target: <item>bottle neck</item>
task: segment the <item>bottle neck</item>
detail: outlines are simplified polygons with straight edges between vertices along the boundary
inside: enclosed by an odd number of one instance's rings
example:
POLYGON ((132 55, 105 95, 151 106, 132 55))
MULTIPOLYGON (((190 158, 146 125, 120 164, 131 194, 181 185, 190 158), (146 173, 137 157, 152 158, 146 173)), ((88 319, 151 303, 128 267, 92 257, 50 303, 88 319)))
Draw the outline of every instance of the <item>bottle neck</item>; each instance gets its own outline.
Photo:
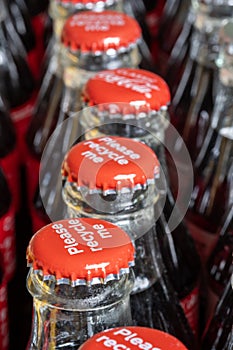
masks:
MULTIPOLYGON (((191 40, 191 47, 190 54, 192 59, 197 61, 201 64, 211 67, 215 67, 216 66, 215 62, 218 55, 219 49, 219 30, 221 26, 224 19, 228 18, 232 15, 233 7, 231 6, 213 6, 201 4, 202 5, 194 5, 194 11, 196 11, 196 18, 194 24, 194 29, 191 40)), ((194 0, 193 3, 198 2, 194 0)))
POLYGON ((135 44, 121 52, 115 51, 115 53, 109 54, 104 52, 100 55, 96 55, 92 53, 87 53, 83 54, 79 52, 73 54, 66 48, 62 47, 62 55, 64 70, 64 79, 65 85, 71 88, 75 88, 79 87, 85 83, 93 74, 100 71, 109 69, 111 70, 124 67, 137 68, 139 64, 141 59, 138 48, 136 42, 135 44))
POLYGON ((165 138, 165 132, 169 124, 169 118, 168 111, 166 106, 162 107, 159 111, 152 111, 147 114, 127 116, 125 116, 117 112, 118 109, 121 109, 121 103, 116 103, 111 107, 116 110, 116 114, 111 114, 111 112, 105 111, 101 112, 101 104, 96 107, 91 107, 87 105, 83 105, 82 112, 80 116, 80 123, 85 139, 92 139, 93 137, 97 137, 105 135, 112 135, 131 138, 145 143, 155 150, 158 146, 163 146, 165 138))
POLYGON ((136 248, 135 269, 134 267, 135 277, 134 292, 149 288, 161 275, 164 269, 158 244, 156 234, 154 230, 155 222, 155 213, 154 206, 158 200, 158 196, 153 186, 149 186, 147 190, 136 191, 136 193, 113 195, 106 196, 105 198, 99 194, 92 194, 88 195, 78 191, 67 182, 63 190, 63 197, 68 207, 68 217, 94 217, 114 223, 128 233, 130 237, 135 243, 136 248))
POLYGON ((40 275, 34 273, 31 268, 27 280, 27 287, 33 298, 33 324, 28 349, 47 350, 52 348, 57 349, 61 347, 72 349, 76 349, 86 340, 96 333, 108 328, 131 324, 131 316, 129 300, 129 295, 132 289, 134 279, 131 269, 129 274, 122 275, 120 279, 110 281, 105 284, 83 285, 78 285, 75 287, 65 284, 56 285, 52 279, 44 281, 40 275))

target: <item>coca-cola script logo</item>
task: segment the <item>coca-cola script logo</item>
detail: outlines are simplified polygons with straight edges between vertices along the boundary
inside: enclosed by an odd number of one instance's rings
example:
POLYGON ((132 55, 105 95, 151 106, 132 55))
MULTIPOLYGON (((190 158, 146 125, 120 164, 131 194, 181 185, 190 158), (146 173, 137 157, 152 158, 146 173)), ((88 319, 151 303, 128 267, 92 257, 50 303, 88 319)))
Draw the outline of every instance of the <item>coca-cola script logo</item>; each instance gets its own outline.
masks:
MULTIPOLYGON (((142 74, 131 73, 129 74, 126 70, 126 73, 124 77, 123 74, 124 72, 121 68, 121 73, 119 76, 116 72, 106 71, 100 73, 95 77, 102 79, 108 83, 117 85, 118 86, 122 86, 126 89, 137 92, 143 95, 148 99, 152 98, 153 94, 153 91, 160 91, 160 87, 156 84, 154 80, 148 77, 146 77, 142 74)), ((140 100, 136 102, 140 104, 140 100)))

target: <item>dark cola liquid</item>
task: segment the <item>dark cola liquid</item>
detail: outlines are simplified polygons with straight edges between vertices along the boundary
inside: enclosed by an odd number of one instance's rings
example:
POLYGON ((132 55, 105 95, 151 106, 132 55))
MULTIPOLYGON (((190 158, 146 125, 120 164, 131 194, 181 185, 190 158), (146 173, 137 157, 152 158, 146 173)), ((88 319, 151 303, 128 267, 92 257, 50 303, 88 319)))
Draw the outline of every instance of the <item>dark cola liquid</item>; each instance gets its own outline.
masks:
POLYGON ((18 211, 19 201, 19 186, 18 179, 19 181, 18 170, 18 155, 16 145, 17 139, 16 135, 16 131, 6 106, 0 96, 0 164, 7 179, 10 189, 11 193, 13 197, 14 206, 18 211))
MULTIPOLYGON (((206 67, 193 60, 190 57, 187 61, 183 74, 178 86, 169 110, 171 118, 171 121, 173 125, 181 135, 190 154, 191 159, 195 161, 205 139, 213 108, 214 98, 214 79, 215 69, 206 67)), ((179 148, 177 144, 175 147, 175 152, 179 153, 179 148)))
MULTIPOLYGON (((144 5, 143 0, 133 1, 135 0, 129 0, 127 6, 132 8, 128 14, 133 15, 141 27, 143 40, 142 41, 138 43, 138 46, 141 56, 140 68, 149 70, 150 71, 154 71, 154 69, 153 60, 149 49, 151 46, 151 42, 152 40, 148 26, 145 19, 146 17, 146 9, 144 5)), ((125 10, 127 13, 127 8, 125 10)))
POLYGON ((232 258, 233 246, 233 207, 231 207, 223 219, 223 223, 217 243, 214 249, 207 262, 207 279, 209 295, 208 300, 208 305, 207 318, 211 316, 214 309, 218 300, 221 296, 233 272, 232 258))
POLYGON ((34 80, 28 65, 24 57, 18 49, 18 44, 20 40, 16 32, 10 30, 13 28, 10 26, 11 22, 10 18, 6 18, 6 20, 0 23, 0 51, 2 59, 0 63, 0 92, 7 100, 11 108, 14 108, 21 105, 27 101, 32 95, 34 88, 34 80))
POLYGON ((164 209, 156 222, 156 230, 161 252, 165 266, 168 272, 169 277, 174 289, 177 293, 181 304, 190 326, 195 335, 198 336, 199 330, 199 290, 201 271, 200 259, 196 249, 195 244, 186 226, 183 222, 180 222, 176 228, 171 231, 168 225, 171 209, 175 209, 169 200, 169 196, 168 194, 164 209))
POLYGON ((173 48, 166 65, 167 69, 166 70, 165 79, 168 84, 171 94, 172 99, 176 92, 185 69, 186 63, 188 59, 191 40, 193 29, 193 21, 194 17, 191 11, 188 15, 190 18, 186 20, 173 48))
POLYGON ((49 1, 47 0, 25 0, 25 2, 29 11, 31 17, 37 16, 39 14, 47 11, 49 1))
POLYGON ((200 274, 200 259, 193 240, 182 221, 171 233, 170 231, 165 217, 168 212, 166 203, 165 205, 164 211, 156 222, 156 231, 164 261, 173 285, 178 294, 180 300, 181 300, 191 293, 199 284, 200 274))
POLYGON ((163 276, 156 281, 151 287, 141 292, 131 295, 131 308, 133 323, 138 326, 142 326, 159 329, 175 336, 186 345, 189 350, 196 349, 195 340, 179 303, 176 295, 173 293, 165 273, 163 276))
MULTIPOLYGON (((27 7, 28 13, 31 21, 31 25, 34 33, 35 39, 35 48, 34 61, 36 62, 34 66, 34 71, 36 79, 39 84, 42 74, 42 68, 44 60, 45 49, 47 45, 49 38, 49 31, 47 23, 49 18, 47 10, 49 1, 45 0, 40 1, 38 0, 24 0, 27 7)), ((49 29, 52 30, 52 27, 49 29)))
POLYGON ((210 211, 207 210, 208 205, 204 200, 209 197, 209 189, 203 183, 201 178, 196 186, 198 198, 195 200, 195 204, 188 210, 186 217, 187 224, 192 235, 195 241, 197 249, 204 265, 212 251, 216 243, 217 239, 217 231, 224 213, 225 208, 224 204, 219 205, 219 203, 226 199, 226 195, 228 190, 226 184, 217 189, 217 192, 215 196, 215 201, 210 211), (202 204, 203 206, 203 212, 202 209, 202 204))
POLYGON ((164 7, 162 16, 159 27, 158 36, 158 53, 156 65, 156 69, 157 73, 164 77, 169 79, 167 72, 169 65, 169 61, 173 59, 173 55, 178 67, 178 61, 182 61, 185 52, 187 51, 188 41, 190 30, 190 26, 187 20, 188 13, 191 1, 189 0, 187 1, 167 0, 164 7), (179 51, 179 53, 175 51, 179 51))
POLYGON ((231 282, 229 281, 219 302, 217 306, 213 317, 209 323, 206 330, 202 340, 201 349, 204 350, 229 350, 233 348, 233 331, 232 327, 233 321, 233 292, 231 282))
POLYGON ((46 212, 40 193, 39 189, 39 185, 34 196, 33 205, 33 209, 32 213, 33 219, 33 230, 34 234, 36 232, 44 226, 50 223, 51 221, 49 217, 46 212))
POLYGON ((51 73, 47 69, 47 74, 43 80, 42 85, 34 113, 30 124, 28 130, 26 137, 27 143, 31 153, 35 156, 40 160, 42 154, 45 146, 49 138, 57 126, 59 113, 61 104, 63 89, 64 84, 62 78, 57 75, 53 72, 51 73))
POLYGON ((5 176, 0 167, 0 191, 1 195, 0 206, 0 217, 1 217, 5 214, 6 214, 10 207, 12 199, 9 187, 8 186, 5 176))
POLYGON ((6 108, 2 102, 0 97, 0 158, 4 158, 6 156, 12 151, 14 150, 16 143, 16 134, 15 129, 9 114, 6 108))
POLYGON ((229 175, 231 159, 232 159, 232 153, 231 149, 232 141, 217 134, 214 145, 209 153, 206 153, 196 170, 194 176, 194 189, 191 195, 190 205, 186 216, 188 223, 195 225, 208 234, 209 234, 209 241, 214 235, 216 236, 218 229, 227 210, 229 201, 230 179, 229 175), (222 162, 224 156, 226 164, 222 162))
POLYGON ((225 217, 224 215, 224 223, 217 243, 208 261, 207 266, 209 278, 209 281, 214 290, 219 296, 222 294, 225 287, 228 282, 233 271, 232 259, 233 245, 233 208, 232 206, 225 217))

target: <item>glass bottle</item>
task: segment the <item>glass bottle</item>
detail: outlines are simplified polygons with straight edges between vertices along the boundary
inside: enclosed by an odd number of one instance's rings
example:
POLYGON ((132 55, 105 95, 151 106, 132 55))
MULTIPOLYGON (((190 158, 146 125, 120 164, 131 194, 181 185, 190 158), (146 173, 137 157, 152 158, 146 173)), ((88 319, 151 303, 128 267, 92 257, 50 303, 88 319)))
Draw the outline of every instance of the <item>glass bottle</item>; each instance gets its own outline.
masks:
MULTIPOLYGON (((32 216, 37 215, 34 210, 32 203, 38 184, 38 177, 40 160, 46 144, 49 138, 58 125, 64 121, 73 112, 77 112, 81 107, 80 97, 82 85, 96 72, 105 68, 110 69, 127 66, 137 66, 139 62, 139 56, 137 44, 141 37, 141 30, 136 20, 118 11, 108 11, 98 12, 84 11, 69 17, 63 29, 62 36, 62 45, 64 53, 64 73, 62 78, 60 75, 60 70, 56 65, 56 74, 52 74, 53 79, 50 80, 45 77, 45 84, 42 83, 42 87, 39 94, 35 112, 27 133, 27 143, 32 156, 28 159, 28 174, 34 174, 29 185, 29 200, 32 212, 32 216), (78 25, 81 21, 82 25, 78 25)), ((53 149, 50 154, 54 154, 53 149)))
POLYGON ((37 66, 36 77, 37 81, 40 81, 42 68, 42 62, 44 58, 45 51, 46 45, 46 24, 48 21, 48 7, 49 1, 47 0, 25 0, 26 5, 30 16, 31 23, 35 37, 36 45, 36 52, 37 66))
POLYGON ((131 0, 112 0, 96 1, 92 0, 87 3, 82 0, 69 1, 63 0, 59 2, 52 0, 49 7, 49 12, 52 24, 53 24, 53 36, 50 40, 50 44, 48 50, 48 57, 50 56, 50 52, 59 49, 56 44, 60 42, 61 33, 64 23, 68 16, 73 14, 79 12, 87 10, 90 11, 101 12, 105 10, 113 10, 125 13, 130 16, 134 18, 140 26, 142 33, 142 39, 139 44, 143 64, 147 66, 148 69, 153 70, 152 57, 149 49, 149 45, 148 41, 150 40, 148 28, 145 19, 145 8, 144 4, 142 0, 135 1, 131 0))
POLYGON ((231 206, 223 218, 223 223, 220 230, 219 237, 217 243, 210 256, 207 262, 207 272, 208 294, 208 298, 207 319, 210 319, 212 315, 217 303, 223 292, 233 272, 232 258, 233 248, 233 206, 231 206))
POLYGON ((150 36, 150 41, 149 46, 151 53, 152 58, 154 63, 156 62, 158 49, 158 30, 160 21, 163 14, 163 10, 166 2, 166 0, 151 1, 149 0, 143 0, 146 11, 146 24, 147 24, 150 36))
POLYGON ((233 21, 229 19, 224 21, 219 31, 219 53, 216 59, 216 65, 218 69, 218 72, 216 80, 216 89, 217 93, 216 95, 212 113, 210 126, 207 131, 206 136, 201 149, 194 165, 195 167, 199 167, 207 153, 209 153, 215 142, 218 135, 218 131, 222 127, 231 126, 233 118, 232 116, 233 112, 233 105, 231 99, 233 91, 233 83, 231 78, 233 66, 233 57, 231 51, 231 46, 233 42, 233 21))
POLYGON ((16 129, 17 135, 17 143, 20 161, 22 163, 24 162, 26 150, 26 146, 24 138, 25 134, 31 115, 35 96, 34 95, 34 81, 26 59, 26 54, 20 38, 15 30, 7 8, 5 5, 4 0, 1 0, 0 4, 1 8, 0 27, 0 50, 1 54, 0 69, 1 73, 0 92, 5 98, 9 106, 10 113, 16 129))
POLYGON ((131 295, 131 305, 133 320, 136 325, 160 329, 174 335, 179 339, 190 349, 195 348, 195 341, 192 333, 174 290, 167 276, 160 251, 159 245, 155 231, 154 206, 158 198, 158 192, 156 184, 159 173, 159 162, 154 152, 146 144, 126 138, 106 136, 76 143, 66 155, 62 168, 63 182, 63 197, 67 207, 69 217, 90 217, 101 218, 114 223, 126 231, 135 243, 136 248, 135 269, 135 282, 133 291, 131 295))
POLYGON ((149 328, 143 327, 131 327, 121 327, 115 328, 101 332, 97 334, 85 342, 78 350, 103 350, 108 347, 112 347, 115 349, 125 349, 138 350, 138 348, 147 348, 165 350, 188 350, 179 340, 172 336, 164 332, 157 330, 149 328))
POLYGON ((104 220, 79 218, 80 219, 67 219, 58 221, 44 227, 34 235, 30 241, 27 251, 27 261, 30 268, 27 279, 27 287, 33 298, 33 319, 31 336, 27 349, 76 349, 91 336, 105 329, 120 326, 126 326, 132 324, 129 298, 134 282, 132 267, 134 260, 134 247, 127 234, 116 226, 104 220))
POLYGON ((165 78, 172 92, 174 91, 173 83, 175 83, 175 77, 178 76, 178 72, 183 62, 189 47, 189 43, 194 17, 191 7, 191 0, 186 1, 178 0, 180 1, 167 0, 164 6, 162 14, 159 22, 157 39, 158 45, 157 49, 156 72, 165 78))
POLYGON ((51 65, 50 61, 51 59, 56 62, 56 64, 60 66, 61 54, 61 49, 60 45, 61 35, 64 24, 68 17, 76 13, 87 11, 101 12, 105 10, 115 10, 120 12, 124 12, 123 7, 123 0, 115 0, 107 1, 109 0, 99 1, 91 0, 87 2, 82 0, 67 1, 65 0, 58 1, 54 0, 50 0, 48 8, 48 14, 50 22, 47 28, 47 35, 48 35, 46 39, 48 43, 46 50, 45 59, 44 57, 42 76, 46 74, 52 73, 51 70, 52 67, 47 67, 51 65))
POLYGON ((191 4, 191 0, 189 2, 189 7, 186 7, 185 10, 186 11, 183 15, 185 19, 181 26, 179 34, 173 44, 170 48, 170 52, 166 66, 166 72, 165 79, 170 87, 172 99, 173 99, 182 76, 184 71, 185 67, 189 54, 191 40, 195 18, 195 12, 191 4))
POLYGON ((150 49, 151 43, 151 38, 149 28, 146 19, 146 8, 143 0, 133 1, 135 0, 123 0, 123 12, 131 16, 136 19, 136 20, 140 26, 142 33, 142 38, 139 43, 138 43, 141 56, 141 65, 146 69, 152 71, 154 71, 154 67, 153 60, 150 49))
POLYGON ((123 68, 110 71, 103 71, 90 78, 84 87, 83 93, 84 107, 79 117, 82 130, 82 138, 87 140, 106 135, 129 137, 145 143, 152 148, 158 157, 165 179, 161 176, 160 195, 166 198, 163 208, 158 209, 160 213, 156 223, 156 229, 163 259, 174 288, 178 295, 193 331, 198 334, 198 295, 200 272, 200 261, 193 241, 184 223, 181 218, 169 187, 165 156, 164 134, 168 124, 167 106, 170 100, 169 90, 163 79, 155 74, 141 69, 123 68), (173 224, 168 220, 175 214, 173 224), (137 101, 141 102, 137 109, 137 101), (166 183, 166 189, 164 189, 164 179, 166 183), (122 103, 119 103, 119 95, 122 103))
MULTIPOLYGON (((232 16, 233 7, 229 1, 219 3, 214 1, 210 2, 205 0, 201 1, 193 0, 193 10, 195 13, 195 20, 191 40, 190 51, 179 83, 177 86, 170 108, 171 121, 181 135, 184 142, 189 151, 192 162, 194 163, 203 144, 210 122, 213 109, 214 101, 216 94, 215 79, 217 72, 217 68, 215 62, 219 49, 219 40, 218 31, 224 19, 232 16)), ((174 149, 174 155, 179 165, 188 176, 188 172, 183 163, 182 157, 180 156, 183 145, 180 141, 180 138, 176 138, 172 141, 174 149)), ((176 179, 172 175, 176 173, 174 167, 169 161, 169 165, 171 180, 171 184, 175 196, 177 191, 176 184, 176 179)))
POLYGON ((214 247, 218 238, 218 228, 227 209, 227 205, 229 194, 229 172, 233 154, 233 141, 232 134, 233 126, 219 129, 216 141, 211 150, 206 156, 197 168, 194 178, 194 188, 191 196, 190 205, 186 217, 186 221, 192 235, 196 243, 197 248, 200 254, 203 264, 205 264, 214 247))
POLYGON ((202 340, 201 349, 206 350, 225 350, 232 349, 233 343, 233 330, 232 326, 233 322, 233 277, 228 283, 221 298, 218 303, 213 316, 207 326, 202 340))
POLYGON ((37 65, 38 63, 36 55, 37 54, 36 49, 36 41, 34 32, 32 26, 30 16, 28 9, 24 0, 10 0, 8 4, 9 12, 16 31, 18 34, 26 50, 27 54, 27 61, 30 68, 34 76, 37 78, 38 72, 39 67, 37 65))
POLYGON ((206 139, 196 161, 195 167, 194 186, 191 198, 189 209, 187 213, 187 221, 191 232, 197 244, 203 263, 205 264, 218 238, 218 229, 228 208, 230 197, 233 149, 233 121, 232 88, 233 79, 231 79, 233 63, 231 49, 231 44, 233 41, 233 21, 226 21, 220 32, 221 43, 218 61, 219 68, 218 81, 216 88, 217 93, 213 110, 212 119, 206 135, 206 139), (219 205, 219 198, 222 199, 219 205))
MULTIPOLYGON (((189 208, 186 214, 186 222, 190 232, 194 240, 201 259, 202 265, 201 304, 201 311, 202 315, 200 319, 205 320, 208 302, 207 289, 206 263, 217 242, 219 233, 219 228, 221 224, 228 207, 231 182, 229 174, 232 173, 233 151, 233 122, 232 115, 223 120, 217 126, 213 124, 208 131, 208 135, 213 134, 212 143, 207 147, 207 151, 202 156, 199 164, 196 164, 194 174, 194 185, 190 201, 189 208), (209 133, 211 127, 214 129, 209 133)), ((203 328, 204 324, 200 327, 203 328)))

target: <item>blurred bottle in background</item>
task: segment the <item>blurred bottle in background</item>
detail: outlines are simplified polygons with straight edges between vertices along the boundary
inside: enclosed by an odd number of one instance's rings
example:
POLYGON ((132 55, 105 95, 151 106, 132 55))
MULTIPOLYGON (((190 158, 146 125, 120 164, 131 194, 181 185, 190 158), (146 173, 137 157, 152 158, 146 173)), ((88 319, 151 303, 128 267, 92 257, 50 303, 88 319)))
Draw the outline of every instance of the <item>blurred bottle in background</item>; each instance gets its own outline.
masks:
POLYGON ((231 277, 226 286, 223 294, 217 305, 213 316, 208 323, 202 339, 201 349, 206 350, 212 350, 214 349, 219 350, 232 349, 233 343, 233 330, 232 326, 233 322, 233 278, 231 277))
POLYGON ((177 84, 181 77, 183 66, 184 66, 189 49, 193 23, 195 18, 191 4, 191 0, 185 1, 167 0, 164 6, 159 23, 157 38, 157 56, 155 62, 155 66, 156 72, 164 78, 170 87, 172 98, 176 90, 177 84))
POLYGON ((223 223, 220 230, 219 237, 217 243, 210 256, 207 262, 207 269, 208 299, 208 305, 206 317, 208 321, 212 316, 217 303, 222 295, 225 288, 233 272, 232 256, 233 254, 233 206, 231 206, 223 218, 223 223))
POLYGON ((230 49, 233 38, 233 21, 226 21, 221 30, 222 45, 219 58, 219 71, 216 89, 217 93, 214 106, 211 120, 202 149, 198 156, 195 166, 194 187, 191 197, 190 205, 187 214, 187 221, 191 232, 197 244, 203 263, 205 264, 218 238, 218 229, 222 223, 223 218, 228 208, 231 196, 232 170, 233 144, 233 119, 232 90, 231 70, 233 65, 232 55, 230 49))
MULTIPOLYGON (((210 135, 216 127, 222 116, 219 118, 221 112, 218 104, 221 102, 222 109, 227 108, 228 102, 221 97, 229 94, 230 86, 228 86, 224 92, 224 85, 230 85, 230 83, 224 84, 221 77, 223 75, 227 65, 221 68, 217 62, 219 61, 219 55, 223 56, 223 51, 225 50, 224 35, 220 35, 220 28, 223 26, 224 18, 231 15, 233 8, 231 4, 219 5, 208 3, 197 7, 195 24, 192 36, 192 43, 190 52, 190 56, 187 61, 186 70, 170 106, 171 120, 172 123, 177 129, 182 136, 174 139, 168 132, 166 136, 168 141, 174 149, 173 156, 175 163, 168 154, 168 167, 171 180, 171 186, 175 198, 177 194, 177 177, 175 165, 184 173, 184 178, 188 180, 183 182, 184 193, 189 185, 189 172, 182 157, 182 149, 186 146, 190 154, 191 159, 194 168, 199 167, 198 173, 201 174, 200 161, 205 155, 207 147, 209 154, 213 144, 210 140, 210 135)), ((226 32, 225 35, 227 41, 230 34, 226 32)), ((228 55, 226 51, 226 61, 228 61, 228 55)), ((230 118, 230 116, 222 119, 230 118)))
POLYGON ((25 160, 26 146, 24 138, 32 112, 35 96, 34 91, 35 83, 30 69, 28 65, 25 49, 16 30, 15 29, 4 0, 1 0, 0 36, 1 63, 0 61, 1 74, 0 93, 4 96, 9 107, 11 117, 14 123, 17 135, 17 146, 19 154, 19 160, 22 165, 25 160))
MULTIPOLYGON (((145 20, 148 28, 150 39, 148 46, 149 45, 150 50, 154 66, 156 61, 158 53, 158 31, 160 22, 163 15, 164 5, 165 7, 166 1, 167 0, 159 0, 153 1, 147 0, 143 0, 146 11, 146 15, 145 20)), ((155 67, 154 70, 156 70, 155 67)))

